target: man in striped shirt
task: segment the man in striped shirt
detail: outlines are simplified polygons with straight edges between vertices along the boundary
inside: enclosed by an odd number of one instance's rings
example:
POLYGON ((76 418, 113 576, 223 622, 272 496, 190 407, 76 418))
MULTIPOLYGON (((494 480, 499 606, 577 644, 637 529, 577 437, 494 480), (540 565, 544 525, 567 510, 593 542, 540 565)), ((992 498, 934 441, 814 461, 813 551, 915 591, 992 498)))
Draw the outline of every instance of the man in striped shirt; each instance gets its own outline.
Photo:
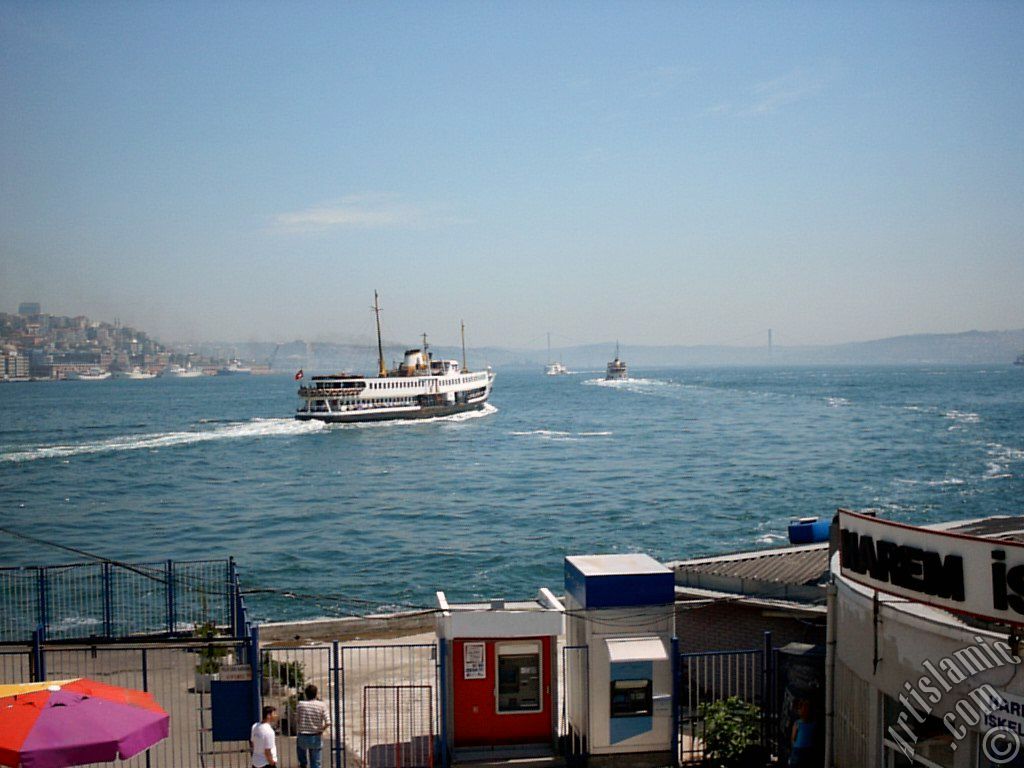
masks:
POLYGON ((323 701, 317 700, 318 688, 310 683, 304 688, 305 699, 298 702, 296 709, 297 735, 296 746, 300 768, 321 768, 322 750, 322 734, 330 725, 327 708, 323 701))

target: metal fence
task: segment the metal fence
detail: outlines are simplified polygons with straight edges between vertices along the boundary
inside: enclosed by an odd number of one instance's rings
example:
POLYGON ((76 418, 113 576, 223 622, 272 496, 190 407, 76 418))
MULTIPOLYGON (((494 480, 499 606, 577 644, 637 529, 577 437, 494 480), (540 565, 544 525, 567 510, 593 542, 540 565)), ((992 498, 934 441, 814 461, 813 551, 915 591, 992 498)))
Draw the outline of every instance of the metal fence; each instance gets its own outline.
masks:
POLYGON ((233 559, 124 564, 109 562, 78 563, 65 565, 0 568, 0 643, 27 643, 38 630, 43 640, 109 639, 159 635, 170 636, 206 624, 237 629, 242 620, 238 614, 239 595, 237 574, 233 559))
POLYGON ((284 768, 298 766, 296 744, 296 709, 298 701, 303 698, 305 687, 310 684, 317 686, 319 698, 327 704, 331 727, 323 736, 322 764, 327 768, 335 768, 340 764, 341 744, 339 686, 338 652, 337 643, 296 646, 276 646, 262 650, 262 672, 261 691, 263 703, 277 707, 279 715, 278 752, 278 765, 284 768))
POLYGON ((439 709, 440 673, 439 651, 437 643, 417 644, 365 645, 340 647, 340 712, 343 740, 340 767, 360 766, 378 768, 428 768, 434 764, 435 735, 442 733, 439 709))
MULTIPOLYGON (((170 735, 146 751, 124 762, 130 768, 202 766, 206 768, 245 768, 250 764, 247 741, 212 743, 209 697, 196 670, 205 655, 214 656, 224 665, 248 660, 248 649, 238 639, 192 640, 135 645, 123 644, 104 646, 59 645, 41 648, 42 672, 48 681, 86 677, 108 684, 149 691, 170 716, 170 735)), ((32 649, 7 647, 0 649, 0 676, 6 683, 28 682, 37 676, 32 649)))
POLYGON ((677 698, 679 733, 678 739, 680 763, 701 763, 709 756, 705 736, 706 707, 732 697, 756 708, 757 728, 761 751, 766 757, 777 754, 776 691, 776 651, 771 644, 771 632, 765 632, 765 646, 760 649, 727 650, 679 654, 677 666, 677 698))
POLYGON ((323 765, 327 768, 428 768, 445 760, 441 740, 441 707, 439 646, 435 643, 414 644, 342 645, 338 643, 266 647, 262 653, 262 702, 277 707, 279 715, 278 760, 282 768, 294 768, 297 764, 295 716, 298 702, 303 699, 305 686, 311 683, 318 688, 318 697, 327 704, 332 727, 323 736, 323 765))

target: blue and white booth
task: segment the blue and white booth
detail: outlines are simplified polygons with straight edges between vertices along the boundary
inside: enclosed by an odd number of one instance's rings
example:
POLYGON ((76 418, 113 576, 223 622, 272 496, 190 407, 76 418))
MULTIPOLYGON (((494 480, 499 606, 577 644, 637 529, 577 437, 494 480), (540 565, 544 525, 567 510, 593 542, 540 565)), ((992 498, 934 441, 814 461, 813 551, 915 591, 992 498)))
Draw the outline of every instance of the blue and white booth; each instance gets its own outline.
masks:
POLYGON ((565 668, 567 717, 573 742, 569 749, 589 754, 591 763, 621 765, 672 764, 673 728, 673 641, 675 630, 673 571, 645 554, 574 556, 565 558, 566 624, 565 668))

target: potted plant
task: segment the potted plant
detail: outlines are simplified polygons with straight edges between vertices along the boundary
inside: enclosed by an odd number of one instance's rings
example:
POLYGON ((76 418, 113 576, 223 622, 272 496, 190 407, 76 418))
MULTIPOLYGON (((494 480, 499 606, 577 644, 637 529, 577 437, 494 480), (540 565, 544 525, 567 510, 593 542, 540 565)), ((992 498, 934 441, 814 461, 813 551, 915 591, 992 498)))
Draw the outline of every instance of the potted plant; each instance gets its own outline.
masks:
POLYGON ((272 658, 268 652, 263 652, 262 657, 262 671, 261 692, 263 696, 284 692, 290 689, 295 690, 302 688, 305 682, 304 664, 297 660, 283 662, 272 658))
MULTIPOLYGON (((214 645, 211 643, 199 649, 197 653, 198 659, 195 671, 195 692, 200 693, 209 693, 211 681, 218 679, 218 674, 224 659, 231 652, 226 647, 214 645)), ((196 627, 194 635, 198 638, 210 640, 216 637, 217 631, 215 625, 211 622, 206 622, 196 627)))

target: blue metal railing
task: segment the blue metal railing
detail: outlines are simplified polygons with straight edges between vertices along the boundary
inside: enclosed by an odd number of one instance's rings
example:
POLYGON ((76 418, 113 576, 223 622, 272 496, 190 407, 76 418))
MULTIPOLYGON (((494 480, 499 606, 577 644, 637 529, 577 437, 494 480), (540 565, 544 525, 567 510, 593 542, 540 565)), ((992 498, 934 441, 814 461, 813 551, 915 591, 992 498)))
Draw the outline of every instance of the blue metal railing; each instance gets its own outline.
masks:
POLYGON ((41 641, 73 639, 118 639, 143 636, 172 636, 204 624, 230 628, 235 637, 245 636, 245 612, 236 568, 233 559, 221 560, 168 561, 161 563, 120 563, 108 561, 47 566, 0 567, 0 643, 30 643, 38 630, 41 641))

